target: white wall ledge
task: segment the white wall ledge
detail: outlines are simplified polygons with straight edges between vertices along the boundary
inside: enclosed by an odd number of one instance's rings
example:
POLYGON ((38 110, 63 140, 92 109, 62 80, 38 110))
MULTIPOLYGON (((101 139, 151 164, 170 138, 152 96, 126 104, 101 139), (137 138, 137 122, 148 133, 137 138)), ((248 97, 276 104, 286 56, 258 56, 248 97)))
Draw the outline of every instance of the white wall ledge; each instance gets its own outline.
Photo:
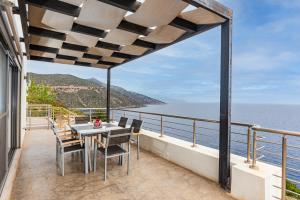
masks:
MULTIPOLYGON (((151 131, 143 130, 140 139, 140 147, 146 150, 156 154, 168 160, 211 180, 218 182, 219 154, 218 150, 200 145, 192 148, 192 143, 168 136, 160 137, 160 134, 151 131)), ((280 181, 274 179, 273 173, 280 175, 281 168, 257 161, 258 169, 253 169, 249 168, 249 164, 245 163, 246 158, 237 155, 231 154, 231 194, 234 198, 244 200, 271 200, 275 196, 280 197, 280 190, 276 189, 273 185, 277 185, 280 186, 280 181)))

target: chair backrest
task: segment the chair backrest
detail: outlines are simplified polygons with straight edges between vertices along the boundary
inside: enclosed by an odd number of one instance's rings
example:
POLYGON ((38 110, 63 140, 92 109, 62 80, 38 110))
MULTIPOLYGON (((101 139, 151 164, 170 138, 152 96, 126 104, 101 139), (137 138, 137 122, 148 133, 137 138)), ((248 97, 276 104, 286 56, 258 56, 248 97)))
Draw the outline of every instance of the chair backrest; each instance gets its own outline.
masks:
POLYGON ((139 133, 141 129, 143 122, 142 120, 133 119, 131 126, 132 129, 133 127, 133 133, 139 133))
POLYGON ((128 143, 130 140, 132 134, 131 131, 133 129, 129 128, 126 128, 122 129, 118 129, 109 131, 108 135, 107 136, 107 140, 106 147, 114 145, 120 145, 118 144, 128 143))
POLYGON ((75 117, 75 124, 84 124, 90 122, 90 118, 88 117, 75 117))
POLYGON ((126 128, 126 123, 127 125, 128 118, 124 117, 121 117, 119 121, 118 126, 121 127, 126 128))

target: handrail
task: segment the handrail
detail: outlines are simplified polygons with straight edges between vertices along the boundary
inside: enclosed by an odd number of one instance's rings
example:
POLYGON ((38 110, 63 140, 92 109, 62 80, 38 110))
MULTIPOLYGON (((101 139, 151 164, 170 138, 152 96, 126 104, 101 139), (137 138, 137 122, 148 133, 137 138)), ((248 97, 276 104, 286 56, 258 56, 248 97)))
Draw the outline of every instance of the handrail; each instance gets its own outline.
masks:
POLYGON ((106 108, 69 108, 69 109, 73 110, 71 109, 78 110, 91 110, 89 109, 94 110, 106 110, 106 108))
MULTIPOLYGON (((166 114, 158 113, 149 112, 139 111, 124 109, 110 109, 112 110, 123 111, 127 112, 131 112, 145 114, 153 115, 158 116, 162 116, 166 117, 182 119, 191 120, 206 122, 214 123, 218 123, 221 121, 217 120, 208 119, 200 118, 190 117, 175 115, 166 114)), ((255 124, 251 124, 236 122, 231 122, 232 125, 234 125, 246 127, 250 127, 255 126, 255 124)))
POLYGON ((265 132, 277 134, 283 135, 294 136, 300 137, 300 132, 291 131, 281 130, 274 129, 268 128, 264 128, 257 126, 253 126, 252 129, 256 131, 265 132))

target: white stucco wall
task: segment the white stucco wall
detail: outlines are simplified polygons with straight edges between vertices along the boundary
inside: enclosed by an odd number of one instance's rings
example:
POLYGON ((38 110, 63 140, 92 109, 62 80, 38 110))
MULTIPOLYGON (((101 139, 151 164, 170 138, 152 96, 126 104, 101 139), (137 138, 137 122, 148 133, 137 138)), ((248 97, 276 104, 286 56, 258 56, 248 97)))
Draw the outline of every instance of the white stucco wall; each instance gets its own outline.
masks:
POLYGON ((22 84, 21 89, 21 134, 20 143, 22 147, 22 145, 24 140, 26 124, 26 102, 27 90, 27 86, 26 79, 23 78, 26 76, 27 70, 27 60, 25 56, 24 58, 24 63, 22 71, 22 77, 21 75, 22 81, 21 79, 22 84))

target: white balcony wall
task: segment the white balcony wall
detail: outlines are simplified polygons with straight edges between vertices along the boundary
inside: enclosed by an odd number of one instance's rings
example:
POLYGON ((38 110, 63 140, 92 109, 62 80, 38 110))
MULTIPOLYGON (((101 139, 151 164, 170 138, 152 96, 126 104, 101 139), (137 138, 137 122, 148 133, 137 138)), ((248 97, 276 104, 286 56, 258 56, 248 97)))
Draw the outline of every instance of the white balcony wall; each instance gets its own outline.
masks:
MULTIPOLYGON (((191 143, 182 140, 167 136, 160 137, 159 134, 154 132, 143 130, 140 139, 140 144, 141 148, 154 153, 170 161, 194 172, 213 181, 218 182, 219 155, 218 150, 199 145, 193 148, 191 143)), ((259 169, 250 169, 248 164, 244 162, 246 158, 235 155, 231 155, 231 173, 232 177, 231 184, 231 194, 234 198, 242 200, 273 200, 275 196, 280 197, 280 191, 272 186, 275 185, 280 186, 280 181, 274 178, 273 174, 280 174, 281 168, 267 164, 258 162, 259 169)))

